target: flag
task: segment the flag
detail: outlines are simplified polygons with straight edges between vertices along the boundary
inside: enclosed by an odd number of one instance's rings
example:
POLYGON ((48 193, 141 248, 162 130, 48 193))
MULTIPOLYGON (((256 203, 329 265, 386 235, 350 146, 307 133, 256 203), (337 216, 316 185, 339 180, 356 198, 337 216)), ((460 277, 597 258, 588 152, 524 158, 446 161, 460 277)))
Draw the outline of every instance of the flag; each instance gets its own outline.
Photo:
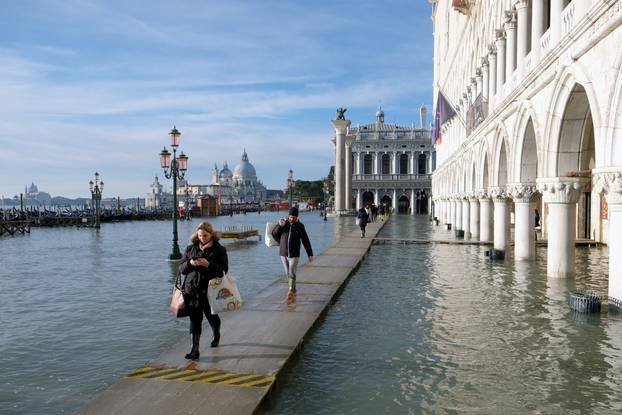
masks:
POLYGON ((444 96, 441 91, 439 91, 436 103, 436 109, 434 123, 434 129, 433 138, 435 144, 442 144, 442 135, 441 128, 444 123, 457 114, 444 96))

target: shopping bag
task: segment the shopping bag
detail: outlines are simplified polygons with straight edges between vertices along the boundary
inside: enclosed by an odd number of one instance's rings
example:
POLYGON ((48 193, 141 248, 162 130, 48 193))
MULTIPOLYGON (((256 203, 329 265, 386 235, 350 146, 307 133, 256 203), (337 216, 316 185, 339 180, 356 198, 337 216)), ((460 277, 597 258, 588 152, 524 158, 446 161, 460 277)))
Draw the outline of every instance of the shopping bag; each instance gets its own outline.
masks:
POLYGON ((223 312, 232 311, 240 309, 242 305, 242 299, 235 278, 225 274, 222 278, 216 278, 209 280, 208 287, 208 298, 212 314, 217 314, 223 312))
POLYGON ((361 222, 361 218, 359 218, 357 217, 355 221, 355 224, 358 226, 360 226, 361 222))
POLYGON ((278 225, 273 223, 268 222, 267 224, 266 222, 265 237, 264 239, 266 246, 271 247, 280 245, 278 241, 274 238, 272 234, 272 230, 278 225))
POLYGON ((176 282, 173 288, 172 299, 171 298, 170 310, 173 315, 178 318, 184 317, 188 316, 188 310, 185 304, 183 293, 183 286, 181 282, 181 275, 178 275, 176 282))

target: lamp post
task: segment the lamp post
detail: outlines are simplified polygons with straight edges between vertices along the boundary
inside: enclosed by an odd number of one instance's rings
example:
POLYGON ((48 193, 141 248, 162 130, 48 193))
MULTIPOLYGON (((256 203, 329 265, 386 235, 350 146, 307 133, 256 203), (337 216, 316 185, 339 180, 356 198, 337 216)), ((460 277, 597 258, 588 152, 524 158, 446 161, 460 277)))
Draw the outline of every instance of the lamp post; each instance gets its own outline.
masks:
POLYGON ((294 173, 292 169, 291 168, 288 172, 288 182, 289 202, 289 206, 290 210, 292 208, 293 198, 293 189, 295 185, 293 178, 293 173, 294 173))
POLYGON ((98 172, 95 172, 95 181, 89 181, 91 196, 92 194, 92 204, 94 211, 94 227, 98 229, 100 228, 100 207, 102 195, 104 184, 104 182, 100 180, 100 176, 98 172))
POLYGON ((177 180, 183 180, 187 167, 188 158, 183 152, 177 157, 176 150, 179 145, 181 133, 174 127, 169 134, 171 141, 171 146, 173 149, 172 158, 165 146, 160 155, 160 162, 161 166, 164 170, 164 176, 168 179, 173 179, 173 207, 172 211, 173 225, 173 233, 172 252, 169 256, 169 260, 173 261, 181 259, 181 253, 178 244, 177 219, 177 180))

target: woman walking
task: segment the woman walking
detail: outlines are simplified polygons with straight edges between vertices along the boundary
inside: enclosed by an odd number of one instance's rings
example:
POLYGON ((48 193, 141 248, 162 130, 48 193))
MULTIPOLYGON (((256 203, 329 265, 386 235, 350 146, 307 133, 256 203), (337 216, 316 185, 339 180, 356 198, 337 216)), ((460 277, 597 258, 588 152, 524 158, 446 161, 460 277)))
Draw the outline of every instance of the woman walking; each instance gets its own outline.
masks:
POLYGON ((361 238, 365 238, 365 232, 367 224, 369 221, 369 215, 366 210, 365 208, 361 207, 358 212, 357 217, 361 231, 361 238))
POLYGON ((311 244, 304 225, 298 219, 299 211, 297 207, 292 207, 289 211, 287 221, 283 218, 279 219, 278 225, 273 228, 272 233, 273 237, 280 242, 280 255, 288 280, 289 291, 288 292, 288 299, 292 299, 296 293, 296 272, 300 255, 300 246, 302 242, 311 263, 314 258, 311 244))
POLYGON ((221 320, 217 314, 212 314, 207 295, 208 280, 221 277, 228 272, 228 258, 226 249, 218 242, 219 236, 210 223, 202 222, 190 238, 190 244, 186 249, 179 266, 179 271, 186 276, 184 283, 184 299, 189 309, 190 327, 190 333, 192 337, 192 350, 185 355, 185 359, 197 360, 200 354, 199 347, 204 313, 212 329, 213 335, 211 347, 218 347, 220 338, 220 330, 221 320))

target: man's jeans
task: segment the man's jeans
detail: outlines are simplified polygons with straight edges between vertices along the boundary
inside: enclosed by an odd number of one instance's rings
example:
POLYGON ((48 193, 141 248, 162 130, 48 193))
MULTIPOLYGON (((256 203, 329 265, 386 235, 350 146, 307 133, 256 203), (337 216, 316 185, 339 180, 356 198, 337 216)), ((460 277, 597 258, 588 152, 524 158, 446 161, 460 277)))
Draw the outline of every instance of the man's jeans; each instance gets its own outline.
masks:
POLYGON ((282 256, 280 256, 286 274, 288 278, 289 291, 296 293, 296 272, 299 260, 299 257, 292 257, 294 258, 282 256))

